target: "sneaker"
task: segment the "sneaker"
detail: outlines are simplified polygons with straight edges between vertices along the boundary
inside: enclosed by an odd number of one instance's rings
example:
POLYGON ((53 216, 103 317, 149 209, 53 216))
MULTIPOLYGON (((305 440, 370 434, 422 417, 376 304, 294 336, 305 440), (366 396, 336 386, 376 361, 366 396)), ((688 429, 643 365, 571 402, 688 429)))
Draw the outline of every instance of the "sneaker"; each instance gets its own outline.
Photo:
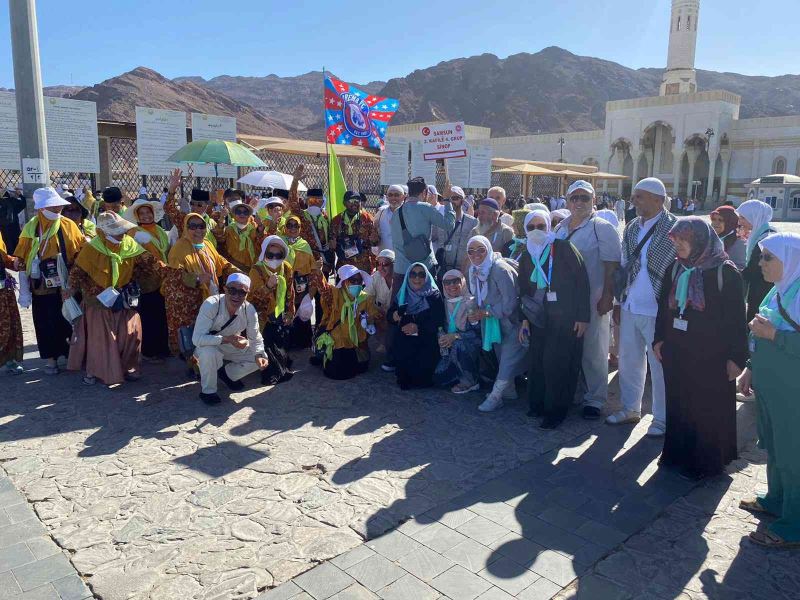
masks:
POLYGON ((632 411, 630 412, 622 410, 608 416, 605 421, 607 424, 616 425, 637 423, 641 420, 640 413, 632 411))
POLYGON ((390 362, 386 362, 381 364, 381 368, 383 372, 391 373, 395 372, 396 368, 394 364, 390 362))
POLYGON ((205 393, 201 392, 199 395, 200 399, 207 405, 214 405, 223 402, 217 393, 205 393))
POLYGON ((663 425, 653 422, 648 428, 646 435, 653 438, 662 437, 665 435, 665 428, 663 425))
POLYGON ((234 381, 228 376, 224 366, 219 369, 217 373, 218 379, 225 383, 226 387, 232 391, 240 391, 244 389, 244 384, 240 381, 234 381))
POLYGON ((20 364, 15 361, 8 361, 5 366, 7 372, 13 375, 18 375, 24 373, 24 368, 20 364))
POLYGON ((596 407, 592 406, 584 406, 582 413, 583 418, 589 420, 596 420, 602 418, 602 413, 600 409, 596 407))
POLYGON ((459 383, 451 388, 452 393, 457 394, 464 394, 479 390, 480 388, 480 384, 476 383, 470 386, 468 385, 459 383))
POLYGON ((502 400, 518 400, 518 395, 516 390, 516 386, 512 382, 509 386, 505 388, 502 394, 502 400))
POLYGON ((490 393, 486 398, 483 403, 478 406, 478 410, 482 412, 491 412, 501 408, 504 404, 502 397, 494 395, 490 393))

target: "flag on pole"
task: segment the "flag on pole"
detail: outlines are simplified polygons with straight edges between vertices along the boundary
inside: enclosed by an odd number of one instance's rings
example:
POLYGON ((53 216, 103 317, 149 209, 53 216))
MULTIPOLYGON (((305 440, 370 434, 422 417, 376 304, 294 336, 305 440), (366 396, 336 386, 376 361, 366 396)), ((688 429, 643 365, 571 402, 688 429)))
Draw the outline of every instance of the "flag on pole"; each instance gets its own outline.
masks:
POLYGON ((399 100, 369 94, 329 75, 326 75, 324 89, 325 120, 326 126, 326 138, 329 144, 347 144, 360 147, 371 147, 383 149, 384 139, 389 122, 399 108, 399 100))
POLYGON ((329 204, 328 215, 331 220, 337 215, 344 212, 344 195, 346 191, 346 187, 338 159, 335 152, 333 144, 328 147, 328 167, 329 181, 328 192, 329 204))

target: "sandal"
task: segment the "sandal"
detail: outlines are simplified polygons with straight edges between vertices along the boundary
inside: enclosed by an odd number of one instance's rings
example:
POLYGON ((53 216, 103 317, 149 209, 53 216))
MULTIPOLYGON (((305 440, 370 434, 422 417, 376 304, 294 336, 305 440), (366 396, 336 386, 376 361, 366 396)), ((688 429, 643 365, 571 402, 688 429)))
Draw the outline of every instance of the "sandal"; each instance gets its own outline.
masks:
POLYGON ((785 540, 778 535, 768 530, 761 531, 755 531, 750 533, 749 536, 750 541, 758 545, 771 548, 793 548, 800 547, 800 542, 790 542, 785 540))
POLYGON ((762 506, 759 501, 757 497, 753 497, 748 499, 742 499, 739 503, 739 508, 750 512, 757 513, 769 513, 769 511, 762 506))

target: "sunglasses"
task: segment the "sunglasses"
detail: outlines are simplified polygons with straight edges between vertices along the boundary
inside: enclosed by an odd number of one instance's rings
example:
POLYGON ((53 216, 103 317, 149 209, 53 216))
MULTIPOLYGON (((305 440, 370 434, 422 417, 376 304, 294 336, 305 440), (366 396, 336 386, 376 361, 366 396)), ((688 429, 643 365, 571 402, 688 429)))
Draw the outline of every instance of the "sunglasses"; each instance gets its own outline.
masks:
POLYGON ((487 250, 483 247, 479 247, 481 248, 469 249, 468 248, 467 254, 471 256, 477 255, 481 255, 486 254, 487 250))
POLYGON ((266 251, 265 256, 268 259, 283 259, 284 257, 285 256, 281 253, 277 253, 267 252, 266 251))
POLYGON ((206 224, 204 223, 191 223, 186 226, 190 230, 206 230, 207 228, 206 224))
POLYGON ((443 285, 446 286, 460 285, 462 281, 458 278, 453 278, 451 279, 447 279, 443 280, 443 285))
POLYGON ((411 271, 409 274, 409 278, 414 279, 424 279, 428 276, 427 275, 424 271, 411 271))
POLYGON ((237 297, 246 297, 248 291, 240 288, 234 287, 226 287, 226 294, 237 297))
POLYGON ((376 264, 378 268, 388 268, 392 266, 392 263, 387 261, 383 261, 385 262, 377 262, 376 264))
POLYGON ((237 216, 246 216, 250 214, 250 211, 246 209, 237 209, 239 210, 234 210, 233 214, 237 216))
POLYGON ((539 230, 546 231, 548 227, 544 224, 532 224, 527 227, 527 231, 539 230))
POLYGON ((300 227, 298 224, 294 223, 287 223, 285 227, 287 228, 285 229, 299 229, 300 227))
POLYGON ((586 203, 591 202, 592 198, 591 196, 584 194, 580 194, 578 195, 574 195, 570 196, 570 201, 578 203, 576 202, 586 203))

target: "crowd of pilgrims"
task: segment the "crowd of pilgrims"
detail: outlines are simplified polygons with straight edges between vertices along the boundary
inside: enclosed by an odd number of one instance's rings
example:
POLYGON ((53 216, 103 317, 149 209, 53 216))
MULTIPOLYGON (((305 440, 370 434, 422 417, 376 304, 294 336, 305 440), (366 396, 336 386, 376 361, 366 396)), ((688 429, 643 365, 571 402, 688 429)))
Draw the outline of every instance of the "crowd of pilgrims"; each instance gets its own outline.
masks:
POLYGON ((304 169, 296 169, 292 186, 267 198, 250 198, 231 188, 213 199, 208 191, 193 190, 188 201, 180 199, 181 171, 174 172, 162 199, 140 197, 127 207, 119 188, 107 188, 98 199, 88 192, 80 198, 45 187, 34 192, 35 215, 21 228, 4 227, 0 253, 0 357, 10 373, 22 372, 22 331, 18 306, 30 307, 44 373, 57 376, 63 356, 68 370, 83 371, 83 383, 115 385, 141 378, 141 365, 179 355, 199 377, 203 402, 219 404, 218 382, 241 391, 244 377, 259 370, 262 384, 276 385, 293 377, 291 351, 311 349, 311 361, 329 378, 346 380, 368 371, 371 350, 382 354, 381 370, 393 374, 400 389, 439 387, 460 395, 485 390, 477 410, 492 413, 524 389, 531 415, 544 430, 559 427, 573 404, 580 404, 582 416, 615 425, 639 422, 649 366, 653 416, 646 435, 665 438, 660 464, 694 480, 718 473, 736 456, 736 391, 756 396, 760 444, 768 451, 768 494, 741 501, 744 509, 778 516, 753 542, 773 546, 800 545, 800 377, 800 235, 774 232, 771 207, 757 199, 715 209, 709 220, 672 215, 663 183, 654 177, 641 180, 633 189, 628 210, 597 210, 598 199, 590 182, 574 181, 560 207, 533 202, 511 212, 503 188, 493 187, 480 202, 448 183, 443 194, 420 178, 389 187, 376 214, 365 209, 366 196, 354 190, 344 194, 344 212, 329 220, 322 191, 310 188, 302 199, 296 190, 304 169), (609 363, 618 368, 622 409, 607 414, 609 363))

